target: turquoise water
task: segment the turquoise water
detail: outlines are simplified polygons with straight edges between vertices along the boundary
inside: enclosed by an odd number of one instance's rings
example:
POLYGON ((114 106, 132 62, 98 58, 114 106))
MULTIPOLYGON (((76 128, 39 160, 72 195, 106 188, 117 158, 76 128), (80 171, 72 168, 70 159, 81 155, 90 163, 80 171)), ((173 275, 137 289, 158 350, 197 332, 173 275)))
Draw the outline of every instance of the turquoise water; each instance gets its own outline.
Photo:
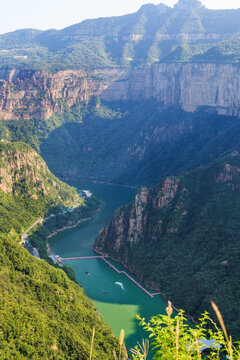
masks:
MULTIPOLYGON (((75 271, 78 283, 83 287, 86 293, 93 301, 96 307, 106 321, 112 329, 115 335, 119 336, 120 330, 124 328, 126 336, 125 340, 127 347, 133 347, 144 335, 138 324, 136 317, 137 314, 148 319, 152 316, 161 313, 165 313, 166 303, 158 296, 151 298, 146 294, 124 275, 116 272, 100 259, 93 259, 89 260, 74 260, 65 262, 65 264, 72 267, 75 271)), ((77 183, 70 183, 80 189, 88 189, 93 192, 98 199, 103 202, 102 210, 98 213, 94 219, 81 224, 76 228, 65 231, 50 239, 50 243, 51 251, 63 257, 71 257, 95 255, 92 249, 93 244, 98 232, 112 217, 116 208, 133 200, 135 193, 134 189, 123 187, 104 184, 100 184, 85 182, 79 182, 77 183)), ((117 264, 118 269, 122 269, 121 265, 117 264)))

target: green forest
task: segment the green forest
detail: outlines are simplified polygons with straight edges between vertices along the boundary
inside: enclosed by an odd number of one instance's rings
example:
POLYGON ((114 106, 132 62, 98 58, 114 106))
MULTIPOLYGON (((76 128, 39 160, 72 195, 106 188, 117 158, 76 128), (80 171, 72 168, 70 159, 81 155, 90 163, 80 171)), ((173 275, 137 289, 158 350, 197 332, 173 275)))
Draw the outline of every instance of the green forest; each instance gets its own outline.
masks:
POLYGON ((93 328, 96 330, 94 352, 93 359, 112 359, 112 349, 118 349, 117 342, 108 326, 104 323, 91 302, 86 296, 80 286, 71 281, 62 270, 55 269, 44 261, 40 261, 32 256, 22 247, 1 234, 0 241, 0 284, 1 288, 0 307, 0 359, 16 360, 35 359, 54 359, 58 360, 89 359, 91 339, 93 328))

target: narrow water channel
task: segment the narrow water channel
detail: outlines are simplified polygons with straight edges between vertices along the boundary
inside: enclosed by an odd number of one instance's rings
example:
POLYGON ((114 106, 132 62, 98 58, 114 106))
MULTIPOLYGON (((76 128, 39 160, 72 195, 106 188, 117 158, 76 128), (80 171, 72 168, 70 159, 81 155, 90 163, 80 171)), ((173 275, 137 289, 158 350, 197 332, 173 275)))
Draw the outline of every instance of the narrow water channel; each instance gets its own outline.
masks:
MULTIPOLYGON (((119 274, 100 259, 74 260, 65 262, 65 264, 72 267, 75 271, 78 283, 83 287, 86 293, 93 301, 96 307, 106 321, 112 329, 115 335, 119 336, 120 329, 124 329, 126 336, 125 341, 128 348, 135 346, 141 340, 144 335, 138 324, 136 317, 137 314, 148 319, 152 316, 161 313, 165 313, 166 303, 158 296, 151 298, 145 293, 123 274, 119 274)), ((53 253, 58 254, 62 257, 73 257, 94 255, 92 246, 100 228, 104 226, 112 217, 116 208, 132 201, 135 194, 135 190, 129 188, 104 184, 99 184, 87 182, 76 182, 71 184, 82 190, 89 189, 103 204, 102 210, 98 213, 94 219, 81 224, 76 228, 64 231, 51 239, 50 246, 53 253)), ((120 264, 115 265, 121 270, 122 268, 120 264)))

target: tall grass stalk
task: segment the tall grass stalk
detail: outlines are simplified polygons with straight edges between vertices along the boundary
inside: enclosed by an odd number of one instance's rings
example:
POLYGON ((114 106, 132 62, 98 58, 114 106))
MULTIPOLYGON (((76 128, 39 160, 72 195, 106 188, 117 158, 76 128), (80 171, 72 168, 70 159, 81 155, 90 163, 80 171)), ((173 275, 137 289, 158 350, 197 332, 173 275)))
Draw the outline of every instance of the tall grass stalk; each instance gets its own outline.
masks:
POLYGON ((91 342, 90 355, 89 360, 92 360, 93 349, 94 343, 95 332, 95 328, 93 328, 92 337, 91 342))
MULTIPOLYGON (((143 318, 138 317, 140 323, 146 331, 150 332, 151 343, 154 350, 154 360, 190 360, 201 360, 203 355, 210 360, 218 360, 223 359, 226 353, 229 360, 240 360, 240 347, 239 343, 233 344, 231 335, 228 336, 222 316, 216 304, 212 303, 213 308, 215 311, 220 324, 221 328, 210 318, 208 312, 204 312, 199 320, 199 323, 193 328, 187 321, 181 309, 178 314, 173 314, 170 301, 166 309, 167 315, 161 315, 155 316, 148 322, 143 318), (211 340, 211 344, 206 352, 203 350, 204 342, 203 338, 211 340)), ((133 355, 133 360, 145 360, 146 358, 144 347, 139 344, 131 351, 133 355)))
POLYGON ((201 360, 201 354, 199 346, 199 340, 197 334, 198 333, 195 333, 196 345, 197 352, 198 360, 201 360))
POLYGON ((179 352, 179 319, 177 319, 176 332, 176 360, 179 360, 178 354, 179 352))
POLYGON ((227 344, 227 349, 230 360, 233 360, 233 352, 232 343, 232 339, 231 334, 229 339, 227 333, 226 329, 225 324, 220 311, 219 310, 217 305, 212 301, 211 300, 211 304, 217 316, 219 322, 223 331, 227 344))
POLYGON ((119 354, 119 360, 121 359, 121 355, 124 341, 124 336, 125 334, 123 328, 120 333, 119 340, 119 347, 120 345, 119 354))

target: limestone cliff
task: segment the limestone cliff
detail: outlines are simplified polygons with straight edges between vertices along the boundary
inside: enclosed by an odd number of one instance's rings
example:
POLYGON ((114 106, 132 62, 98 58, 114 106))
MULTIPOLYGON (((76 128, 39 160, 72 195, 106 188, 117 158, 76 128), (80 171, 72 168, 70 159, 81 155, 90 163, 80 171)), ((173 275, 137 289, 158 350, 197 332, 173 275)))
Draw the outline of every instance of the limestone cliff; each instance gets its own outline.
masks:
POLYGON ((132 70, 116 69, 95 70, 90 72, 79 70, 71 70, 50 74, 43 72, 4 70, 0 70, 0 119, 27 119, 35 117, 47 119, 55 112, 62 112, 64 104, 70 107, 76 104, 88 103, 92 95, 99 95, 103 100, 110 101, 132 100, 139 101, 143 99, 156 98, 164 107, 179 106, 186 111, 191 112, 200 107, 215 107, 219 114, 239 116, 240 98, 240 68, 239 64, 189 63, 160 63, 132 70))
POLYGON ((36 71, 0 70, 0 119, 6 120, 11 119, 27 119, 35 117, 47 119, 55 112, 61 112, 64 104, 70 107, 76 104, 87 103, 92 95, 100 94, 116 77, 119 77, 122 72, 121 70, 96 70, 89 72, 78 70, 71 70, 61 71, 54 74, 50 74, 46 72, 36 71))
MULTIPOLYGON (((172 205, 176 196, 179 187, 180 179, 178 178, 166 178, 159 187, 152 191, 144 187, 137 193, 134 202, 130 205, 117 209, 114 218, 102 229, 100 231, 94 247, 97 252, 109 254, 132 270, 131 261, 129 257, 129 249, 133 248, 147 236, 149 232, 153 232, 160 231, 163 223, 161 219, 153 226, 151 219, 151 213, 172 205)), ((169 232, 173 230, 169 224, 169 232)))
POLYGON ((161 63, 154 65, 127 71, 102 92, 101 97, 108 101, 131 100, 139 101, 142 99, 157 98, 158 101, 165 106, 180 106, 183 110, 191 112, 202 106, 217 107, 219 114, 232 115, 239 115, 240 99, 240 67, 238 64, 190 63, 161 63))

